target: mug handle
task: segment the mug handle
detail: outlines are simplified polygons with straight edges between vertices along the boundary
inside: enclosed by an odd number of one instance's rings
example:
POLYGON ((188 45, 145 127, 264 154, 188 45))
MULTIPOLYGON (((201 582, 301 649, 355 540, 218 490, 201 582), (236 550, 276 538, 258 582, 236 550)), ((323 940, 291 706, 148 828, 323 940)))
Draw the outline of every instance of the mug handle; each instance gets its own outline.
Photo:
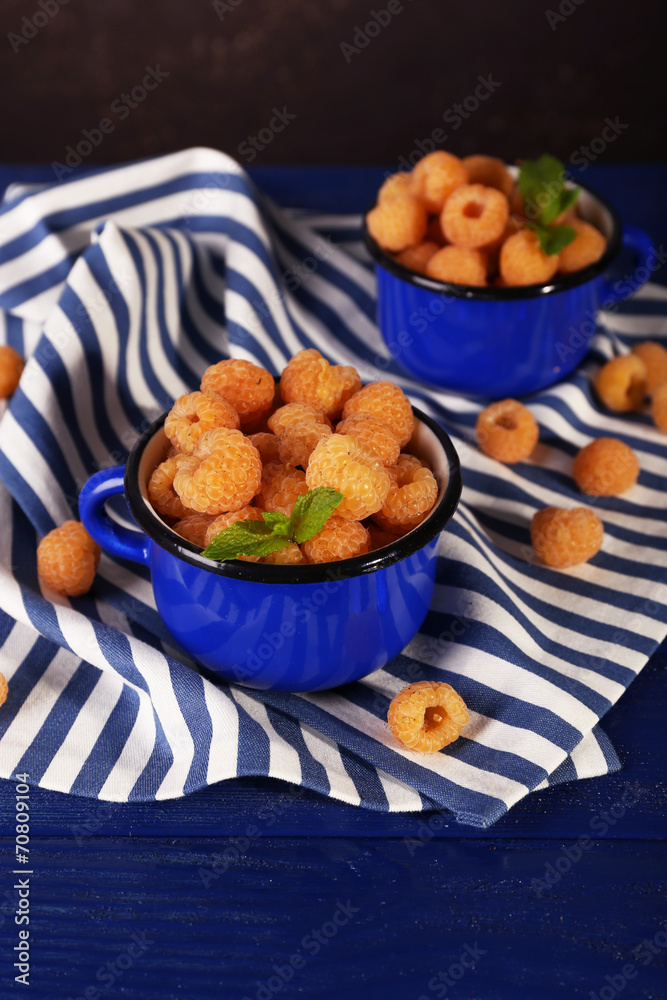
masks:
MULTIPOLYGON (((602 309, 608 308, 610 304, 625 300, 645 284, 648 280, 650 273, 641 279, 632 277, 630 282, 622 282, 623 290, 618 289, 619 280, 623 277, 620 273, 605 275, 602 296, 602 309)), ((622 246, 633 251, 635 259, 635 274, 641 262, 646 262, 651 256, 655 256, 653 241, 647 233, 638 227, 628 225, 623 227, 622 240, 622 246)), ((643 269, 649 272, 648 266, 643 269)))
POLYGON ((148 565, 150 549, 148 537, 141 531, 134 531, 123 527, 110 519, 105 509, 106 501, 116 495, 124 494, 124 481, 125 465, 118 465, 113 467, 103 469, 93 475, 84 485, 79 496, 79 512, 82 523, 89 534, 104 550, 117 557, 148 565))

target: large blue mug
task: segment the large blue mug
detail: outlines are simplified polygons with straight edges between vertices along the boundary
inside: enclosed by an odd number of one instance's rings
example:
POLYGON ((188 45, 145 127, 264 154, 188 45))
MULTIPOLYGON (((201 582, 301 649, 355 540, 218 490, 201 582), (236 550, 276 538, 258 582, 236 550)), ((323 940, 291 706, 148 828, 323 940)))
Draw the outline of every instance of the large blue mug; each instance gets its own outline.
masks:
POLYGON ((163 429, 163 415, 136 442, 125 465, 102 470, 88 479, 79 496, 80 517, 88 533, 111 555, 150 566, 156 606, 168 630, 192 658, 229 681, 264 690, 315 691, 354 681, 381 667, 398 654, 420 629, 433 597, 439 536, 456 509, 462 490, 459 459, 449 437, 435 422, 415 408, 415 430, 408 449, 428 462, 439 484, 439 498, 427 519, 403 537, 371 553, 336 563, 300 566, 285 566, 237 561, 217 563, 203 557, 196 546, 175 534, 148 502, 147 484, 152 472, 165 457, 170 445, 163 429), (109 499, 123 493, 138 530, 128 529, 110 518, 104 506, 109 499))

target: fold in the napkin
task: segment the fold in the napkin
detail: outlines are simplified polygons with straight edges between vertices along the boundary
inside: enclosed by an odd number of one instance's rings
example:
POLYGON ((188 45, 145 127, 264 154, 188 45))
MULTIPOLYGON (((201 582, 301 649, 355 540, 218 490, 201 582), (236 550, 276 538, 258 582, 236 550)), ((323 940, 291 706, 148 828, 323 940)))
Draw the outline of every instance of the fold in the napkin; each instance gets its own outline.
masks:
POLYGON ((298 783, 339 800, 379 810, 448 809, 463 823, 487 827, 530 791, 556 782, 607 773, 620 764, 598 723, 667 634, 667 518, 664 502, 667 473, 665 440, 644 414, 616 417, 602 412, 590 390, 590 373, 621 346, 618 337, 647 336, 665 322, 667 293, 656 285, 606 319, 582 371, 527 401, 540 424, 541 442, 533 459, 510 469, 482 456, 471 441, 479 404, 408 380, 390 357, 374 324, 374 273, 359 246, 358 219, 317 218, 278 209, 263 198, 236 162, 218 152, 198 148, 40 188, 10 191, 0 211, 0 337, 29 358, 21 383, 0 421, 0 668, 9 680, 9 699, 0 711, 0 777, 29 772, 31 781, 51 789, 118 801, 177 797, 211 783, 241 775, 268 775, 298 783), (35 568, 35 548, 41 534, 77 513, 77 494, 88 476, 102 465, 122 462, 140 431, 177 396, 196 387, 206 366, 228 355, 251 359, 277 373, 298 349, 315 346, 333 362, 356 365, 363 380, 391 378, 449 431, 463 460, 464 490, 461 506, 441 540, 434 602, 421 631, 398 658, 360 682, 329 692, 299 695, 256 692, 204 678, 175 648, 157 614, 147 571, 103 557, 92 593, 72 601, 42 595, 35 568), (568 471, 576 449, 601 434, 619 436, 637 451, 642 470, 638 485, 624 497, 600 499, 595 506, 605 523, 605 544, 590 564, 557 573, 526 560, 531 514, 542 505, 582 502, 568 471), (407 682, 435 678, 449 681, 463 695, 472 715, 465 736, 439 754, 424 756, 397 748, 385 725, 388 701, 407 682))

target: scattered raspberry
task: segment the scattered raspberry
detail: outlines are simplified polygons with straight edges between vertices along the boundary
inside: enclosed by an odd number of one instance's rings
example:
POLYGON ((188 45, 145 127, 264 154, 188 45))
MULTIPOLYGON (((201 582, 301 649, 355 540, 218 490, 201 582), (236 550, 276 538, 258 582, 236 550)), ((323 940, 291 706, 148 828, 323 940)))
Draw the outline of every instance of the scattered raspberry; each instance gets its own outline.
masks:
POLYGON ((303 553, 309 563, 321 563, 351 558, 368 552, 370 548, 370 535, 368 531, 359 521, 348 519, 334 515, 330 516, 322 530, 310 539, 302 544, 303 553))
POLYGON ((485 187, 479 183, 460 187, 445 201, 441 216, 441 223, 445 238, 455 245, 473 249, 482 247, 500 238, 505 230, 509 215, 509 204, 504 194, 492 187, 485 187))
POLYGON ((184 518, 180 520, 173 525, 173 531, 185 539, 191 542, 199 548, 204 548, 206 544, 206 535, 208 528, 215 518, 211 515, 200 513, 190 513, 184 518))
POLYGON ((405 446, 411 438, 414 427, 414 419, 411 404, 401 389, 393 383, 382 381, 367 385, 354 394, 346 403, 343 412, 343 418, 346 419, 354 414, 367 413, 387 423, 398 438, 401 447, 405 446))
POLYGON ((500 273, 507 286, 521 286, 535 284, 543 284, 551 280, 558 270, 559 264, 559 254, 547 255, 541 250, 536 232, 530 229, 523 229, 506 239, 500 250, 500 273))
POLYGON ((202 391, 214 393, 226 399, 239 414, 241 425, 250 424, 260 419, 262 415, 271 408, 274 399, 275 385, 273 376, 265 369, 243 359, 227 359, 212 365, 205 371, 201 384, 202 391))
POLYGON ((590 224, 582 220, 571 217, 558 224, 566 224, 575 230, 576 236, 574 240, 560 251, 559 260, 559 268, 562 273, 567 274, 580 270, 598 261, 606 249, 606 240, 600 231, 590 224))
POLYGON ((491 404, 479 414, 476 424, 476 433, 478 444, 484 453, 497 460, 507 464, 513 464, 523 460, 530 455, 538 441, 539 429, 536 421, 532 414, 524 405, 513 399, 508 399, 491 404))
POLYGON ((328 418, 321 409, 308 403, 300 402, 293 402, 280 407, 271 416, 268 423, 270 429, 278 438, 295 424, 299 424, 304 422, 325 424, 330 427, 331 423, 328 418))
POLYGON ((499 190, 509 199, 514 187, 514 180, 501 159, 484 155, 472 155, 464 158, 462 162, 468 173, 468 183, 472 185, 478 184, 499 190))
POLYGON ((178 397, 165 421, 164 429, 173 446, 183 454, 192 454, 198 441, 202 434, 219 426, 238 429, 240 425, 239 415, 230 403, 218 395, 197 391, 178 397))
POLYGON ((411 174, 407 172, 399 172, 388 177, 379 189, 377 200, 378 204, 382 204, 399 197, 411 194, 412 178, 411 174))
POLYGON ((336 509, 336 515, 346 519, 360 520, 374 513, 382 507, 390 488, 391 480, 381 461, 376 455, 362 447, 354 437, 337 433, 320 441, 311 455, 306 475, 306 481, 310 490, 320 486, 332 487, 342 493, 344 498, 336 509))
POLYGON ((59 593, 71 596, 79 596, 88 592, 92 585, 99 562, 101 551, 100 546, 90 537, 81 523, 70 519, 51 531, 41 539, 37 549, 37 565, 38 575, 44 584, 59 593))
POLYGON ((279 439, 279 458, 282 463, 301 467, 305 470, 308 465, 310 455, 320 440, 332 434, 332 429, 326 424, 303 421, 305 422, 292 425, 279 439))
POLYGON ((567 568, 587 561, 599 551, 603 538, 603 523, 592 511, 581 507, 569 510, 555 507, 547 507, 534 513, 531 525, 531 540, 536 553, 546 565, 556 568, 567 568))
POLYGON ((360 412, 351 415, 337 424, 336 433, 353 436, 362 446, 376 454, 382 461, 385 466, 394 466, 398 460, 400 448, 398 439, 389 425, 384 421, 368 413, 360 412))
POLYGON ((246 506, 259 490, 262 476, 262 465, 259 452, 239 430, 224 428, 217 428, 202 435, 192 456, 185 459, 174 476, 173 486, 184 506, 196 511, 215 515, 228 511, 234 511, 246 506))
MULTIPOLYGON (((221 514, 210 520, 204 536, 202 548, 206 547, 213 539, 214 537, 226 528, 239 521, 253 520, 258 521, 263 520, 261 511, 255 507, 245 506, 239 509, 221 514)), ((257 561, 255 557, 240 557, 243 558, 252 558, 252 561, 257 561)))
POLYGON ((640 469, 638 460, 634 452, 626 443, 614 438, 600 438, 581 449, 575 458, 573 465, 573 476, 581 491, 592 496, 613 496, 621 494, 636 484, 640 469))
POLYGON ((279 461, 278 438, 274 433, 264 432, 259 432, 247 436, 249 441, 258 449, 263 465, 273 462, 279 461))
POLYGON ((652 395, 656 388, 667 380, 667 350, 660 344, 650 341, 646 341, 636 345, 632 349, 632 353, 640 357, 646 366, 647 394, 652 395))
POLYGON ((24 367, 24 362, 20 355, 11 347, 3 344, 0 348, 0 398, 6 398, 12 395, 18 386, 24 367))
POLYGON ((262 562, 271 564, 284 565, 301 565, 307 562, 306 558, 297 544, 293 542, 281 549, 262 558, 262 562))
POLYGON ((267 511, 279 511, 289 516, 298 496, 308 491, 305 472, 292 466, 276 463, 272 463, 264 467, 261 488, 255 502, 258 507, 267 511))
POLYGON ((404 687, 391 701, 388 711, 388 722, 392 733, 401 744, 409 749, 427 753, 439 751, 458 738, 470 718, 463 698, 448 684, 443 682, 421 681, 404 687))
POLYGON ((413 247, 408 248, 397 255, 396 259, 398 263, 407 268, 418 273, 426 274, 426 270, 428 262, 439 249, 440 244, 429 240, 426 240, 413 247))
POLYGON ((3 674, 0 674, 0 707, 4 704, 7 699, 8 693, 8 685, 6 679, 3 674))
POLYGON ((361 381, 355 369, 351 366, 331 365, 315 348, 297 352, 290 361, 282 373, 280 385, 283 398, 286 402, 297 402, 308 403, 324 412, 327 417, 336 417, 341 411, 347 400, 361 388, 361 381))
POLYGON ((426 275, 437 280, 463 285, 478 286, 486 286, 487 264, 485 256, 480 250, 446 245, 427 261, 426 275))
POLYGON ((638 409, 644 400, 647 389, 647 375, 645 363, 637 354, 629 354, 615 357, 602 366, 594 380, 595 388, 601 400, 606 407, 617 412, 625 412, 638 409))
POLYGON ((667 383, 663 383, 654 391, 653 396, 651 410, 652 419, 657 427, 666 434, 667 432, 667 383))
POLYGON ((459 158, 445 151, 435 151, 423 157, 417 164, 412 173, 412 191, 424 204, 429 213, 439 213, 447 199, 455 189, 468 183, 468 175, 466 169, 459 158))
POLYGON ((184 463, 189 461, 190 457, 178 454, 166 459, 153 471, 148 484, 148 493, 151 504, 160 514, 169 518, 182 519, 192 512, 183 505, 173 486, 174 477, 184 463))
POLYGON ((401 195, 385 201, 374 208, 366 215, 368 231, 381 248, 392 252, 399 252, 422 241, 425 235, 428 222, 426 209, 418 199, 410 195, 401 195))
POLYGON ((386 530, 401 531, 409 530, 423 521, 431 510, 437 498, 438 487, 433 473, 427 468, 398 466, 397 482, 392 485, 380 511, 373 515, 375 522, 386 530))

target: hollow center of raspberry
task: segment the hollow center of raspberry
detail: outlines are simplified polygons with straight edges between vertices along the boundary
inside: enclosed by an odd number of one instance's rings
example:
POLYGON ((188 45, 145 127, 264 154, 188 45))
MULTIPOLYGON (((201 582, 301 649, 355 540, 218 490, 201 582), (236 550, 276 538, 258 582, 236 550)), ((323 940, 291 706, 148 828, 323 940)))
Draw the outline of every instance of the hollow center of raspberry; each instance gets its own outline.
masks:
POLYGON ((480 218, 484 211, 484 207, 480 202, 472 201, 465 204, 463 208, 463 214, 465 217, 475 219, 480 218))
POLYGON ((435 730, 440 726, 445 716, 445 712, 443 708, 439 706, 433 706, 425 709, 424 720, 424 729, 427 731, 435 730))
POLYGON ((510 414, 506 414, 500 416, 496 418, 496 422, 497 426, 507 430, 515 430, 517 425, 515 419, 510 414))

